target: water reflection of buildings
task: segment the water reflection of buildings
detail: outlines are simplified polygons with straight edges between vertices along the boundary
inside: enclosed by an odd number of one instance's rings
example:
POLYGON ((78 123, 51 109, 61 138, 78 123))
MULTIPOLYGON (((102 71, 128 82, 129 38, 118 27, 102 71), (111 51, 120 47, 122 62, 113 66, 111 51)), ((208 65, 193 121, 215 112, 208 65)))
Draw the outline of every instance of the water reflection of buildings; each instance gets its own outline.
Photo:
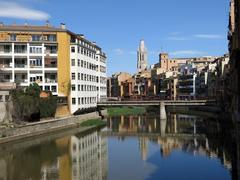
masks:
MULTIPOLYGON (((199 118, 195 116, 176 114, 168 114, 168 119, 164 121, 157 117, 145 116, 128 116, 126 117, 122 116, 118 118, 114 117, 108 119, 108 131, 104 133, 107 135, 120 137, 122 137, 118 139, 123 139, 127 136, 134 136, 138 137, 139 143, 139 151, 141 155, 142 160, 146 161, 148 158, 148 148, 149 142, 155 143, 159 144, 161 156, 163 157, 167 157, 174 151, 179 149, 188 153, 195 155, 199 155, 206 156, 210 158, 217 158, 221 161, 225 168, 232 170, 232 166, 239 168, 239 165, 233 164, 232 159, 236 157, 231 156, 231 151, 226 147, 222 143, 222 137, 217 137, 206 131, 209 129, 217 134, 218 128, 218 124, 210 122, 206 122, 203 118, 199 118)), ((236 155, 239 160, 239 147, 237 152, 234 156, 236 155)), ((239 169, 234 172, 239 173, 239 169)))
POLYGON ((108 158, 107 145, 107 141, 106 137, 99 136, 99 131, 94 132, 83 136, 81 134, 69 137, 64 139, 59 139, 55 141, 59 148, 66 148, 67 150, 61 156, 57 158, 57 162, 54 163, 49 166, 42 166, 42 179, 46 179, 77 180, 85 180, 89 179, 100 180, 105 180, 107 177, 107 171, 108 163, 107 165, 108 158))
POLYGON ((72 136, 71 138, 71 142, 72 166, 72 180, 85 180, 89 179, 100 180, 107 179, 107 159, 108 155, 107 148, 107 142, 106 138, 99 136, 98 137, 98 132, 94 132, 94 133, 87 135, 83 137, 72 136))
POLYGON ((50 142, 46 142, 36 145, 18 148, 10 149, 4 152, 1 149, 0 162, 0 180, 23 180, 30 179, 53 180, 85 180, 89 179, 104 180, 107 178, 108 162, 107 141, 106 137, 101 137, 98 131, 83 136, 81 135, 68 136, 63 138, 60 138, 50 142))

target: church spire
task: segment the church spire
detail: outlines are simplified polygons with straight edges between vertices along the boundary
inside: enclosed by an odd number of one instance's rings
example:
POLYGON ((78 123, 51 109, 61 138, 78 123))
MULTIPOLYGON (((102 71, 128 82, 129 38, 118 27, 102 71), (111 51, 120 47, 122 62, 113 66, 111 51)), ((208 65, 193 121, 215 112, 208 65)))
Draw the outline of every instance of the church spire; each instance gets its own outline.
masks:
POLYGON ((141 40, 140 42, 138 51, 137 56, 137 66, 138 72, 140 72, 146 70, 148 65, 147 58, 147 50, 145 46, 144 40, 141 40))

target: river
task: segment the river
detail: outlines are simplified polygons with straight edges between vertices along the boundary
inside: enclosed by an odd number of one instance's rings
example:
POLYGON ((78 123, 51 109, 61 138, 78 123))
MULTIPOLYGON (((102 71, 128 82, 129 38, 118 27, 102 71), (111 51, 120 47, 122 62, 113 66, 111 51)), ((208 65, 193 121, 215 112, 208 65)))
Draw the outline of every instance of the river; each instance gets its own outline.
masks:
POLYGON ((217 119, 191 115, 169 113, 167 120, 160 120, 158 115, 125 116, 109 117, 107 121, 107 127, 87 132, 83 134, 79 133, 77 129, 69 130, 22 142, 13 143, 0 146, 0 180, 43 180, 47 179, 52 180, 91 180, 153 180, 157 179, 172 180, 239 180, 239 142, 234 140, 228 136, 227 129, 222 126, 217 119))

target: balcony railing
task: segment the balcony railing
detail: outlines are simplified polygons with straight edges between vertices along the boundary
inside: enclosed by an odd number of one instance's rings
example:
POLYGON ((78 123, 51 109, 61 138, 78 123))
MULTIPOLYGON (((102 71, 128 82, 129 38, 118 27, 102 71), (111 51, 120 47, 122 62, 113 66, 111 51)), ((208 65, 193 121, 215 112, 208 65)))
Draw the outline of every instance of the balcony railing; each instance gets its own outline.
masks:
POLYGON ((15 64, 15 68, 26 68, 27 66, 27 64, 15 64))
POLYGON ((54 79, 45 78, 45 83, 57 83, 57 81, 58 80, 54 79))
POLYGON ((11 53, 12 51, 12 50, 11 46, 7 45, 3 45, 5 46, 0 46, 0 52, 1 54, 6 53, 11 53))
POLYGON ((57 68, 57 64, 45 64, 45 68, 57 68))
POLYGON ((30 64, 30 68, 42 68, 42 65, 36 65, 30 64))
POLYGON ((51 50, 47 49, 46 51, 45 49, 45 54, 57 54, 57 50, 51 50))
POLYGON ((12 64, 0 64, 0 68, 11 68, 12 66, 12 64))
POLYGON ((18 83, 28 83, 28 79, 16 79, 14 80, 18 83))
POLYGON ((25 49, 15 49, 14 52, 16 53, 23 54, 27 53, 27 50, 25 49))
POLYGON ((0 82, 11 82, 11 79, 1 79, 0 77, 0 82))

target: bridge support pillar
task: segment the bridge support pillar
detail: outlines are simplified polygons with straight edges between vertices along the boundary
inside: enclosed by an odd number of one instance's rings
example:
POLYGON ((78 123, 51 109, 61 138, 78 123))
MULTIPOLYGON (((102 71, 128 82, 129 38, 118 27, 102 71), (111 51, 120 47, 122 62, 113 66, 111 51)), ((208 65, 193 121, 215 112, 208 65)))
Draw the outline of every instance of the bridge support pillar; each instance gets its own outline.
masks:
POLYGON ((164 102, 160 102, 160 120, 165 119, 167 119, 166 111, 165 104, 164 102))
POLYGON ((165 136, 166 131, 167 119, 160 119, 160 132, 161 136, 165 136))

